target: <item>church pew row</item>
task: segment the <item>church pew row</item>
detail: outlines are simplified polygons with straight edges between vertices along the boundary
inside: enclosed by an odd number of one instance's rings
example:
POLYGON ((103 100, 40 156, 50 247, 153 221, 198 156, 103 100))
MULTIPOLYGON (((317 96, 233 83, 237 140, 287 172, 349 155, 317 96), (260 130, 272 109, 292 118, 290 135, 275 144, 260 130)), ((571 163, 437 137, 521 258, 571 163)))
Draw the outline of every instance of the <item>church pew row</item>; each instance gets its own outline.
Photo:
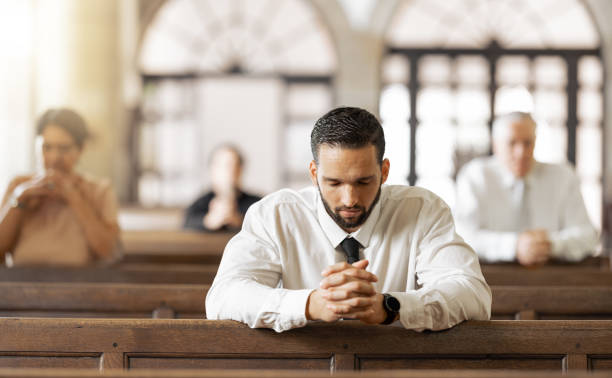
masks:
MULTIPOLYGON (((179 264, 183 263, 200 264, 219 264, 225 246, 234 234, 230 233, 206 233, 177 230, 156 230, 152 231, 132 230, 126 230, 121 232, 121 241, 124 252, 122 263, 164 263, 179 264)), ((571 263, 560 261, 552 261, 547 265, 536 269, 542 271, 552 268, 563 267, 591 271, 599 270, 608 271, 612 270, 609 257, 590 257, 576 263, 571 263)), ((505 267, 526 269, 514 263, 503 263, 499 264, 491 264, 492 267, 505 267)), ((490 264, 482 264, 486 266, 490 264)))
MULTIPOLYGON (((0 267, 0 282, 12 281, 31 282, 110 282, 133 283, 167 283, 190 284, 211 284, 219 266, 215 264, 168 264, 146 263, 123 263, 118 265, 110 267, 64 268, 34 267, 16 267, 10 268, 0 267)), ((587 271, 570 267, 552 267, 548 269, 538 269, 532 270, 517 266, 494 266, 486 265, 481 268, 488 283, 493 286, 505 286, 509 285, 526 286, 612 286, 612 272, 595 270, 587 271)))
POLYGON ((234 234, 230 233, 204 233, 184 231, 176 231, 156 230, 154 231, 122 231, 121 236, 121 241, 123 252, 123 257, 120 263, 180 263, 203 264, 219 264, 225 246, 234 234))
POLYGON ((141 284, 107 283, 6 282, 0 282, 0 316, 61 317, 101 317, 124 318, 204 318, 205 312, 204 301, 209 285, 179 284, 141 284))
POLYGON ((517 265, 482 265, 481 267, 484 277, 489 285, 504 285, 537 286, 612 286, 612 271, 608 271, 595 269, 585 269, 579 266, 562 266, 556 265, 530 269, 517 265))
POLYGON ((14 267, 10 268, 0 267, 0 282, 114 282, 118 283, 185 284, 211 284, 218 269, 218 265, 190 264, 152 264, 123 264, 111 267, 62 268, 42 267, 14 267))
MULTIPOLYGON (((209 285, 181 284, 64 283, 0 282, 0 316, 66 317, 157 318, 203 318, 205 314, 204 302, 209 285)), ((492 318, 525 320, 540 319, 612 319, 612 287, 541 287, 493 286, 492 318)))
POLYGON ((338 371, 334 372, 322 370, 254 370, 239 369, 187 370, 167 370, 163 371, 142 369, 136 370, 114 370, 96 371, 84 369, 72 369, 52 368, 46 369, 24 368, 0 368, 0 378, 15 378, 155 378, 258 378, 262 377, 275 378, 376 378, 384 377, 393 378, 562 378, 607 378, 612 377, 612 371, 563 373, 554 371, 529 370, 525 371, 499 370, 400 370, 364 371, 338 371))
POLYGON ((516 369, 582 372, 612 369, 612 321, 468 321, 446 331, 421 333, 390 326, 367 326, 354 321, 331 323, 316 323, 280 334, 268 329, 251 329, 238 322, 184 319, 59 319, 3 318, 0 322, 0 362, 3 367, 41 368, 142 369, 314 369, 333 371, 387 369, 516 369))

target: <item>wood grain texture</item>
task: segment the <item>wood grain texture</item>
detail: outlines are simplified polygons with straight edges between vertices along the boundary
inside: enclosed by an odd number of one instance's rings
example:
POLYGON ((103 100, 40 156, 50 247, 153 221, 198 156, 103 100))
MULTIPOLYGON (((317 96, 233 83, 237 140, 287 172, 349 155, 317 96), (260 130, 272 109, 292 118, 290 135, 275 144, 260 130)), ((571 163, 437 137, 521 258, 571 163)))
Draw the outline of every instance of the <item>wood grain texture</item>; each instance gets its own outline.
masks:
POLYGON ((496 315, 511 314, 516 314, 522 311, 533 310, 540 320, 548 315, 553 315, 557 318, 567 317, 568 319, 581 317, 590 318, 603 318, 612 319, 612 287, 603 287, 587 286, 583 287, 567 286, 547 286, 543 287, 531 286, 492 286, 493 301, 492 306, 492 314, 496 315))
POLYGON ((228 233, 204 233, 184 231, 122 231, 121 238, 124 251, 122 262, 186 263, 213 264, 219 264, 225 246, 234 234, 228 233))
POLYGON ((336 378, 474 378, 600 378, 612 376, 611 372, 587 373, 570 373, 564 376, 560 372, 542 371, 481 370, 389 370, 370 372, 336 372, 331 376, 329 371, 321 370, 212 370, 168 370, 164 371, 150 370, 119 371, 115 370, 101 372, 75 369, 0 369, 0 377, 23 378, 73 378, 77 377, 136 378, 165 378, 169 377, 182 378, 258 378, 262 377, 277 378, 328 378, 332 376, 336 378))
POLYGON ((33 355, 61 355, 84 353, 120 353, 132 368, 177 369, 185 361, 184 367, 253 368, 294 368, 298 367, 338 369, 333 363, 336 355, 341 357, 343 366, 348 366, 347 355, 354 355, 353 366, 358 369, 380 368, 446 368, 553 369, 559 372, 563 371, 563 360, 570 355, 586 355, 593 361, 598 358, 603 362, 598 365, 591 363, 590 367, 596 370, 606 365, 606 358, 612 355, 612 321, 469 321, 445 331, 420 333, 395 327, 383 326, 368 326, 349 321, 331 324, 316 323, 280 334, 268 329, 252 329, 233 321, 124 319, 34 319, 0 318, 0 328, 3 332, 0 342, 0 350, 33 355))
POLYGON ((67 282, 150 283, 211 284, 218 269, 218 265, 190 264, 133 264, 125 263, 114 267, 96 268, 84 268, 16 267, 10 268, 0 267, 0 282, 67 282))
POLYGON ((15 316, 20 314, 34 316, 97 316, 120 317, 142 317, 149 318, 153 316, 153 310, 168 308, 184 317, 204 318, 204 303, 208 285, 174 284, 173 285, 157 284, 83 283, 76 284, 65 283, 0 282, 0 316, 15 316))

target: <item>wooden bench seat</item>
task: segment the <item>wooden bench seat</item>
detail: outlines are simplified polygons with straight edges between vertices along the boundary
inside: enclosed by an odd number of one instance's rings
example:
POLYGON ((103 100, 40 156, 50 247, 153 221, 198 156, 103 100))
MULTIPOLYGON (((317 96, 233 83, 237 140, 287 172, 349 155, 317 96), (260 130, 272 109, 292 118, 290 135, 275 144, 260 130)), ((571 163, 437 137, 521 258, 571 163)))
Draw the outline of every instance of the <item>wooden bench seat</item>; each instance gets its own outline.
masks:
MULTIPOLYGON (((0 316, 71 317, 184 318, 203 318, 205 314, 204 301, 209 286, 194 284, 133 284, 111 283, 82 283, 0 282, 0 316)), ((528 320, 539 319, 612 319, 612 287, 497 286, 493 286, 492 318, 528 320)))
POLYGON ((493 319, 521 319, 525 320, 542 319, 612 319, 612 286, 605 287, 589 286, 580 287, 574 286, 492 286, 493 299, 492 308, 493 319))
POLYGON ((483 265, 482 270, 484 277, 489 285, 509 285, 532 286, 612 286, 612 271, 608 271, 596 269, 585 269, 580 267, 566 266, 554 266, 531 269, 516 265, 483 265))
POLYGON ((109 317, 132 318, 205 318, 204 303, 208 285, 156 284, 90 283, 62 283, 0 282, 0 316, 59 317, 109 317))
POLYGON ((81 268, 22 267, 16 267, 10 268, 0 267, 0 282, 106 282, 131 283, 208 284, 212 283, 218 269, 217 265, 183 264, 152 264, 122 264, 117 266, 100 268, 93 267, 81 268))
POLYGON ((598 371, 612 368, 612 321, 468 321, 446 331, 421 333, 390 326, 367 326, 351 320, 332 324, 316 323, 280 334, 268 329, 251 329, 242 324, 231 321, 172 319, 60 319, 2 318, 0 322, 0 359, 4 367, 53 367, 104 369, 314 369, 328 370, 417 369, 538 369, 557 371, 598 371))
POLYGON ((102 372, 83 369, 33 369, 29 368, 5 369, 0 368, 0 377, 15 378, 159 378, 171 377, 176 378, 258 378, 262 377, 273 378, 341 378, 481 378, 604 378, 612 377, 612 372, 576 372, 564 374, 560 372, 531 370, 525 371, 499 370, 394 370, 372 371, 338 371, 334 372, 322 370, 261 370, 229 369, 221 370, 217 369, 195 370, 166 370, 162 371, 141 369, 137 370, 107 370, 102 372))
POLYGON ((205 264, 219 264, 225 246, 234 234, 230 233, 204 233, 184 231, 122 231, 121 240, 124 252, 122 263, 182 263, 205 264))

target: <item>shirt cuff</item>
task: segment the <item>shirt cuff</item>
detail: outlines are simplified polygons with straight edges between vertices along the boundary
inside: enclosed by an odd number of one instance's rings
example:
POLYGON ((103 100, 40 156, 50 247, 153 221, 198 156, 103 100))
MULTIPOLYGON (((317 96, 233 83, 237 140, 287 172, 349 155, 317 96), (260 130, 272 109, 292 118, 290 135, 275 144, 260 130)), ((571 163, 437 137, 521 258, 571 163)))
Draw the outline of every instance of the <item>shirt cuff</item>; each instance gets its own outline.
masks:
POLYGON ((285 290, 279 306, 279 319, 278 330, 279 332, 299 327, 303 327, 307 324, 306 311, 306 306, 310 293, 314 290, 310 289, 306 289, 302 290, 285 290))
POLYGON ((565 257, 563 252, 563 241, 559 234, 559 232, 550 232, 549 230, 548 237, 551 243, 551 255, 552 257, 560 259, 565 257))
POLYGON ((396 298, 397 298, 400 303, 400 317, 399 321, 404 328, 420 331, 431 328, 432 319, 426 316, 424 304, 419 298, 416 292, 391 292, 390 294, 396 298))
POLYGON ((500 245, 499 258, 500 261, 510 262, 516 260, 516 254, 518 238, 518 233, 508 233, 502 236, 503 241, 500 245))

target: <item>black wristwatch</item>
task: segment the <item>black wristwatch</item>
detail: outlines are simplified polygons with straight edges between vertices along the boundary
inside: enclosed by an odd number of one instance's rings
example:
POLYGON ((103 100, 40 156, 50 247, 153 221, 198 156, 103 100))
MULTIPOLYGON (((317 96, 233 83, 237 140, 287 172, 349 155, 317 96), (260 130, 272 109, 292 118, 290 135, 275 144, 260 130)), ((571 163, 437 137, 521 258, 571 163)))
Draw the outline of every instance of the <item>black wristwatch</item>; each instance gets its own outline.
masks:
POLYGON ((396 298, 389 294, 383 294, 383 307, 387 314, 386 319, 380 324, 386 325, 391 324, 395 319, 400 309, 400 302, 396 298))

